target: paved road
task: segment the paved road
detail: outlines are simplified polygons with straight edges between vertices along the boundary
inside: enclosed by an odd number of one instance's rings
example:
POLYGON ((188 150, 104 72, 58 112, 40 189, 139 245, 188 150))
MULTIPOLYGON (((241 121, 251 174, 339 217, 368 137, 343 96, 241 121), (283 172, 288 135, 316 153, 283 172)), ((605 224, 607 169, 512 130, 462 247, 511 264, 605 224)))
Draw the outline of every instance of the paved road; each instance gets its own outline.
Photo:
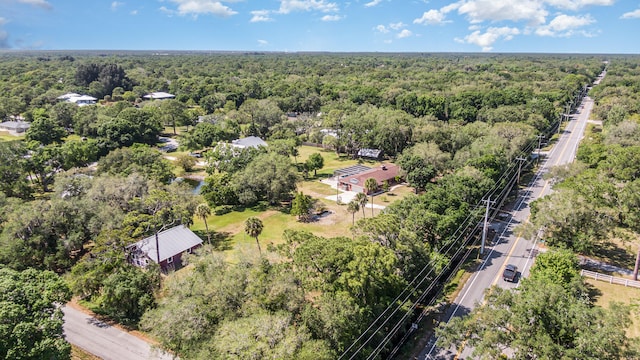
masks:
POLYGON ((168 360, 173 359, 173 357, 151 348, 150 344, 141 339, 110 325, 100 321, 70 306, 63 307, 64 317, 64 331, 67 341, 105 360, 144 360, 155 359, 168 360))
MULTIPOLYGON (((551 167, 570 163, 574 160, 578 145, 583 136, 593 104, 593 99, 585 97, 576 114, 572 115, 558 141, 549 152, 542 157, 543 162, 532 180, 525 189, 521 190, 514 207, 508 218, 501 222, 495 222, 492 226, 499 236, 493 245, 485 251, 486 257, 480 267, 467 282, 444 318, 449 319, 455 316, 462 316, 468 313, 474 308, 476 303, 482 302, 485 290, 493 285, 498 285, 505 288, 516 288, 519 282, 513 283, 505 282, 501 276, 506 264, 515 264, 520 272, 518 278, 527 276, 537 250, 533 240, 523 238, 518 234, 514 232, 515 227, 521 223, 528 221, 530 213, 529 203, 550 193, 550 183, 544 180, 543 176, 551 167)), ((452 348, 442 349, 435 347, 435 341, 433 337, 420 355, 418 359, 461 359, 470 358, 471 350, 467 348, 462 350, 452 348)))

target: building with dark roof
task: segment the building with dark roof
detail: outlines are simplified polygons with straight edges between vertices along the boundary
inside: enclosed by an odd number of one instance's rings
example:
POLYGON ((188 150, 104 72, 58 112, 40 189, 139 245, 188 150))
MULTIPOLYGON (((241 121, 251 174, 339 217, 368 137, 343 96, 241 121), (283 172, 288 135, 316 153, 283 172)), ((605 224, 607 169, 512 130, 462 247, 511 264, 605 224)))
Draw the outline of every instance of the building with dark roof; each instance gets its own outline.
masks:
POLYGON ((204 241, 184 225, 180 225, 160 232, 154 235, 127 246, 129 260, 132 264, 143 268, 147 267, 150 261, 157 263, 163 272, 178 269, 182 266, 182 255, 185 253, 190 253, 201 246, 204 241))
POLYGON ((371 159, 378 160, 382 159, 383 153, 383 151, 378 149, 373 149, 363 148, 358 151, 357 155, 358 157, 371 159))

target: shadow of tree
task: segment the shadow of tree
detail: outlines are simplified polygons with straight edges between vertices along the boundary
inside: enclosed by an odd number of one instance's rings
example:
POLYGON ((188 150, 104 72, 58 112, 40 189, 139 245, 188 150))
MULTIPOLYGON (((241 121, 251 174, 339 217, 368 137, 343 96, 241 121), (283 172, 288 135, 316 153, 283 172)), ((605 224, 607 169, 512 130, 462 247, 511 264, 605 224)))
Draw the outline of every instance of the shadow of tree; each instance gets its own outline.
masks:
MULTIPOLYGON (((227 232, 220 232, 210 231, 211 237, 211 244, 214 249, 218 251, 222 251, 229 250, 233 248, 233 243, 231 233, 227 232)), ((192 230, 198 236, 207 244, 207 234, 205 230, 192 230)))
POLYGON ((627 251, 626 249, 613 242, 608 241, 601 244, 597 252, 598 257, 603 261, 611 265, 623 268, 633 268, 635 264, 635 256, 627 251))

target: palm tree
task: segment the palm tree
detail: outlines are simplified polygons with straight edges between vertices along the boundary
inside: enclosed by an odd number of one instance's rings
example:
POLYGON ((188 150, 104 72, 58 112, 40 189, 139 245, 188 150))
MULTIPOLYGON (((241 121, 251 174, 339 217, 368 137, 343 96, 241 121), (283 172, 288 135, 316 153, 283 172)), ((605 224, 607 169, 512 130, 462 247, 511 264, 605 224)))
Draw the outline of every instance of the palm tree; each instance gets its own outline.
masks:
POLYGON ((364 185, 365 189, 366 189, 367 193, 371 195, 371 199, 372 207, 371 205, 372 211, 372 217, 373 215, 373 209, 374 211, 373 204, 373 198, 374 192, 378 189, 378 185, 377 181, 373 178, 369 178, 365 181, 364 185))
POLYGON ((365 216, 365 208, 368 201, 367 195, 363 193, 357 193, 354 199, 359 205, 360 207, 363 211, 363 219, 365 216))
POLYGON ((260 254, 261 254, 261 249, 258 238, 262 231, 264 227, 263 223, 259 218, 255 217, 249 217, 245 222, 245 233, 251 237, 255 238, 260 254))
POLYGON ((356 199, 354 199, 350 201, 347 206, 347 212, 351 213, 352 215, 352 225, 356 224, 355 223, 355 213, 359 211, 360 209, 360 205, 356 199))
POLYGON ((207 219, 211 214, 211 208, 205 203, 202 203, 198 204, 195 210, 195 215, 203 220, 204 222, 207 235, 208 243, 211 244, 211 240, 210 233, 208 227, 207 219))

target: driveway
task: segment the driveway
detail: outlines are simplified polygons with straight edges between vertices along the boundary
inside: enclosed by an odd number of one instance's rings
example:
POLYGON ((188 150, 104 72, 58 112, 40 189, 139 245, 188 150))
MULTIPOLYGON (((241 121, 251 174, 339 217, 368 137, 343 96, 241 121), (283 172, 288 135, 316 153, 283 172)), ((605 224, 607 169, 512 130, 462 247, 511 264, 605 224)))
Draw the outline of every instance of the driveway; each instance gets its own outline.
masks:
POLYGON ((154 348, 146 341, 129 333, 109 324, 99 320, 69 305, 62 307, 64 314, 64 333, 68 342, 94 355, 106 360, 146 360, 153 359, 168 360, 175 358, 168 354, 154 348))
MULTIPOLYGON (((324 198, 335 202, 337 197, 341 203, 346 204, 355 198, 357 192, 350 191, 346 191, 339 189, 339 194, 327 196, 324 198)), ((336 189, 337 187, 337 181, 330 179, 322 179, 321 182, 331 186, 331 188, 336 189)), ((375 204, 374 200, 374 204, 369 203, 364 207, 371 209, 372 207, 376 209, 383 209, 386 207, 382 205, 375 204)))

